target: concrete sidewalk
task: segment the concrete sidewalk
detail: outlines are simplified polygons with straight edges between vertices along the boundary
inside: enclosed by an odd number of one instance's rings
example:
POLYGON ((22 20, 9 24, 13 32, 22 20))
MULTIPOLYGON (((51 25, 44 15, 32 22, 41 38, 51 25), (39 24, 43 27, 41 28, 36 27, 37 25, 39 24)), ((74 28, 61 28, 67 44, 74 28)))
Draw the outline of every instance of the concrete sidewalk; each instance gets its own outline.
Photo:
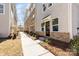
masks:
POLYGON ((41 46, 35 41, 34 41, 25 34, 26 33, 21 32, 19 33, 21 37, 22 47, 24 56, 55 56, 47 50, 45 49, 41 46))

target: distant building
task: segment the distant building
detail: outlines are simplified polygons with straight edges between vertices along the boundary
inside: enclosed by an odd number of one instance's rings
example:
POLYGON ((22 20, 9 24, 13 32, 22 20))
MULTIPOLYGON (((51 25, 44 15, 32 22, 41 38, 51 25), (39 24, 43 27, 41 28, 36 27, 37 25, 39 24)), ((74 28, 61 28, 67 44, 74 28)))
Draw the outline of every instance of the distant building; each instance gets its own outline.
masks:
POLYGON ((31 4, 28 10, 25 10, 29 12, 25 13, 28 15, 25 17, 25 21, 24 25, 25 31, 30 31, 28 32, 33 31, 34 33, 35 29, 35 4, 31 4))
POLYGON ((19 25, 18 28, 19 31, 24 31, 24 27, 21 25, 19 25))

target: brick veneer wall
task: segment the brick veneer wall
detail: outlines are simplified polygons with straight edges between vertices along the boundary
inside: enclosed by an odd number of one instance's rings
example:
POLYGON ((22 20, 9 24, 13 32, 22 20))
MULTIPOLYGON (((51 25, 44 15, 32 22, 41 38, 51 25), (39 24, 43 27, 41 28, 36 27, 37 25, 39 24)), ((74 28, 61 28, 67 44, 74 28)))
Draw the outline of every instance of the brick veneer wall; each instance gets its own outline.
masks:
MULTIPOLYGON (((51 32, 50 35, 51 38, 61 41, 66 42, 70 42, 70 37, 69 33, 61 32, 51 32)), ((45 32, 37 32, 39 35, 44 36, 45 36, 45 32)))
POLYGON ((50 35, 50 37, 54 38, 54 39, 66 42, 70 42, 69 33, 61 32, 51 32, 50 35))

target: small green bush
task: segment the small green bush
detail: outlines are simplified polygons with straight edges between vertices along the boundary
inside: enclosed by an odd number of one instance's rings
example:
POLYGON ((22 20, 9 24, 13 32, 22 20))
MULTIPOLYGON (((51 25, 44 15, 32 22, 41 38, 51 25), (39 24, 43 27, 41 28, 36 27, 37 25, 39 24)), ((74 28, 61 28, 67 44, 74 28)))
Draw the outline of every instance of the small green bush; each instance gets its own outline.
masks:
POLYGON ((75 36, 73 40, 72 39, 70 43, 71 45, 70 46, 73 51, 79 53, 79 37, 77 36, 75 36))
POLYGON ((50 43, 50 42, 49 38, 48 38, 44 40, 44 42, 49 43, 50 43))
POLYGON ((28 33, 32 36, 33 33, 31 32, 28 33))

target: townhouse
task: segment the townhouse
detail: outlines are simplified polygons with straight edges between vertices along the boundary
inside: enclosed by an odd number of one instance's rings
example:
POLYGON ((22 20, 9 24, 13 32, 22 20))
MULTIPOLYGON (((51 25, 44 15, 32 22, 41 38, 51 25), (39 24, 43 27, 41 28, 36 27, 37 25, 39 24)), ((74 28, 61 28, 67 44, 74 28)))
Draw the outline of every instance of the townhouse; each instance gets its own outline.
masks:
POLYGON ((5 38, 9 36, 10 36, 12 29, 11 29, 14 25, 15 23, 15 26, 17 22, 16 19, 16 15, 15 17, 16 11, 15 13, 16 9, 15 6, 14 8, 15 4, 3 3, 1 4, 0 5, 0 38, 5 38))
POLYGON ((9 13, 11 13, 10 18, 11 16, 10 22, 11 20, 10 25, 10 33, 16 35, 17 33, 18 28, 17 25, 17 19, 16 8, 16 4, 15 3, 11 3, 10 8, 11 8, 11 12, 9 13))
POLYGON ((26 13, 24 26, 24 30, 27 31, 31 32, 31 31, 35 32, 35 4, 32 3, 29 8, 29 9, 26 10, 26 13))
MULTIPOLYGON (((74 36, 78 35, 79 31, 79 4, 73 3, 38 3, 36 4, 35 5, 35 20, 31 20, 34 21, 35 21, 35 32, 38 32, 40 34, 38 35, 48 36, 60 41, 66 42, 70 42, 71 38, 72 40, 74 36)), ((24 26, 28 26, 30 25, 26 25, 24 26)), ((27 19, 26 21, 28 21, 27 19)))

